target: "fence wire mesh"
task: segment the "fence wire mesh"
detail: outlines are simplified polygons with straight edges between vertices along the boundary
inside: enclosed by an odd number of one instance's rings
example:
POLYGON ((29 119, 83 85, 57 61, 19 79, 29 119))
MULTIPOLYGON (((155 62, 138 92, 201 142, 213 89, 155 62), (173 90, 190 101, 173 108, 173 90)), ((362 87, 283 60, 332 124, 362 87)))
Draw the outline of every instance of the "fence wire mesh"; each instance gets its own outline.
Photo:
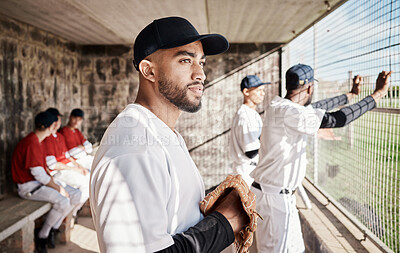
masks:
POLYGON ((311 65, 315 70, 315 76, 319 81, 315 90, 314 101, 348 92, 350 90, 353 76, 357 74, 363 76, 363 85, 362 92, 354 102, 372 93, 375 87, 375 81, 379 72, 386 70, 394 71, 391 77, 390 88, 386 97, 379 102, 376 108, 348 126, 339 129, 320 131, 317 137, 308 139, 308 177, 352 214, 394 252, 400 252, 400 163, 399 159, 400 133, 400 101, 399 96, 400 80, 400 48, 399 44, 400 26, 400 1, 380 0, 363 1, 350 0, 323 19, 283 48, 282 63, 283 78, 286 70, 292 65, 300 63, 311 65))

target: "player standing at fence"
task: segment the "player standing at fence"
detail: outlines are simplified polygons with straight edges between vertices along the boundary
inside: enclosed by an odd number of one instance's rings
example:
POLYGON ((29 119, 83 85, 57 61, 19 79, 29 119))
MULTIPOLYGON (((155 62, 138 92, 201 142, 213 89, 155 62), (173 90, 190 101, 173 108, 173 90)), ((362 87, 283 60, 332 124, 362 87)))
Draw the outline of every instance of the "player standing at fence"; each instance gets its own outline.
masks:
POLYGON ((352 98, 360 93, 361 76, 356 76, 353 80, 353 86, 351 92, 336 97, 311 103, 314 81, 313 69, 308 65, 299 64, 290 68, 286 73, 286 84, 287 94, 285 98, 275 97, 265 111, 264 123, 262 132, 259 163, 251 175, 254 179, 252 189, 257 198, 257 210, 265 219, 258 222, 257 237, 257 246, 258 252, 304 252, 304 245, 296 202, 293 192, 301 183, 305 176, 306 164, 306 137, 315 135, 319 128, 330 128, 343 127, 375 107, 377 102, 387 94, 391 72, 382 71, 379 75, 376 82, 376 88, 374 92, 359 102, 335 112, 326 112, 338 106, 346 104, 352 98))
POLYGON ((109 126, 104 135, 95 157, 91 178, 90 199, 93 217, 101 252, 219 252, 234 241, 234 236, 247 221, 237 195, 230 193, 217 209, 203 219, 198 203, 204 198, 204 184, 196 166, 190 156, 183 138, 175 129, 175 125, 182 111, 195 112, 200 109, 205 77, 203 69, 206 55, 214 55, 226 51, 229 44, 223 36, 216 34, 199 35, 195 28, 185 19, 177 17, 168 17, 153 21, 140 32, 134 43, 134 64, 139 73, 139 89, 135 104, 128 105, 109 126))
POLYGON ((262 82, 256 75, 249 75, 242 79, 240 86, 244 101, 243 103, 235 115, 231 125, 229 139, 228 154, 230 161, 232 161, 231 167, 236 174, 240 174, 249 186, 250 187, 253 181, 249 174, 254 170, 258 161, 258 151, 260 147, 260 138, 262 127, 262 120, 259 114, 256 110, 257 105, 263 101, 265 93, 264 90, 264 85, 271 83, 262 82))
POLYGON ((81 165, 90 171, 93 160, 93 156, 89 154, 93 151, 92 145, 82 134, 79 129, 83 121, 84 117, 84 113, 80 108, 76 108, 71 111, 68 123, 65 127, 61 128, 59 132, 64 136, 68 150, 69 154, 81 165))
POLYGON ((52 203, 52 208, 49 212, 43 225, 38 234, 35 233, 35 246, 38 253, 47 252, 46 243, 54 238, 49 238, 50 232, 58 229, 66 216, 75 206, 79 204, 80 192, 73 188, 62 184, 53 179, 46 169, 46 157, 42 141, 48 137, 56 126, 57 117, 48 112, 41 112, 35 118, 35 130, 19 142, 16 147, 12 157, 11 165, 13 181, 18 185, 18 193, 20 197, 25 199, 43 201, 52 203))

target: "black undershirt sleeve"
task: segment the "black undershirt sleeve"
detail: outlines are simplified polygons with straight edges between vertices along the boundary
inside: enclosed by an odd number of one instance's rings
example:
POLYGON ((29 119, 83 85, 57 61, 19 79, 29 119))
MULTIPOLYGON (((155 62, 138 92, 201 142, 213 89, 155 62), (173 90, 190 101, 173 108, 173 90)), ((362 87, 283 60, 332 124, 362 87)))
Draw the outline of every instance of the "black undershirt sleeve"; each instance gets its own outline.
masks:
POLYGON ((256 150, 254 150, 246 152, 245 153, 246 156, 251 159, 255 157, 258 153, 258 149, 256 150))
POLYGON ((316 109, 316 108, 321 109, 328 111, 341 105, 347 104, 348 102, 348 98, 346 94, 345 94, 322 100, 316 102, 311 104, 312 107, 316 109))
POLYGON ((376 107, 376 102, 370 95, 359 102, 343 108, 341 110, 334 112, 326 112, 323 117, 320 128, 335 128, 342 127, 348 124, 358 118, 366 112, 371 110, 376 107))
POLYGON ((220 252, 234 242, 234 234, 231 226, 228 220, 223 215, 218 212, 213 212, 207 216, 193 227, 191 227, 186 231, 173 236, 174 244, 158 252, 162 253, 166 252, 171 253, 207 253, 220 252))

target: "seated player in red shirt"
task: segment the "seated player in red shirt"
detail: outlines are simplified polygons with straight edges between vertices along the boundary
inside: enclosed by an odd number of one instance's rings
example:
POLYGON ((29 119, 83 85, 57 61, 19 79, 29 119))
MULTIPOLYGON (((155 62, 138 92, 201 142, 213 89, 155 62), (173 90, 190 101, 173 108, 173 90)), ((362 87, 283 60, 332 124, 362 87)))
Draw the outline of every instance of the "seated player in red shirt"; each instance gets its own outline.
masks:
POLYGON ((51 176, 46 168, 46 157, 42 142, 46 137, 50 135, 53 130, 56 126, 57 117, 47 112, 41 112, 35 118, 35 130, 20 141, 17 145, 12 156, 11 167, 13 181, 18 185, 18 193, 21 198, 40 201, 44 201, 52 203, 52 208, 49 212, 43 225, 40 230, 35 230, 35 243, 36 251, 40 253, 47 252, 46 243, 48 242, 54 247, 54 238, 52 238, 53 232, 59 228, 63 220, 69 212, 79 204, 80 192, 72 187, 63 184, 56 180, 51 176))
POLYGON ((56 108, 48 108, 46 111, 57 117, 56 126, 53 130, 50 136, 49 136, 43 141, 46 154, 46 162, 51 174, 58 180, 64 183, 80 190, 81 192, 80 204, 73 212, 73 216, 76 216, 77 212, 89 198, 89 182, 90 176, 88 170, 78 163, 75 160, 69 153, 63 135, 57 132, 61 125, 61 116, 62 116, 56 108))
POLYGON ((64 137, 69 153, 72 157, 76 159, 76 161, 84 167, 90 170, 93 159, 93 156, 89 155, 92 151, 92 145, 83 135, 78 129, 81 125, 83 121, 84 117, 84 113, 81 109, 77 108, 72 110, 69 119, 67 126, 63 127, 59 131, 64 137))

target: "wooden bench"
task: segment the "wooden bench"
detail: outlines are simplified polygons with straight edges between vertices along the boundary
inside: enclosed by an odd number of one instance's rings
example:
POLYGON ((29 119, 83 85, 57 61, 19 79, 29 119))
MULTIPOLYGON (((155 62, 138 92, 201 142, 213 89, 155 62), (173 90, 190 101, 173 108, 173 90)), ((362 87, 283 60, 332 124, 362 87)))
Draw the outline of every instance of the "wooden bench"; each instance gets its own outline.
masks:
POLYGON ((34 252, 34 234, 35 220, 47 213, 51 208, 51 204, 46 202, 32 201, 22 199, 17 196, 6 196, 4 199, 0 200, 0 248, 8 250, 5 252, 34 252))
MULTIPOLYGON (((34 235, 35 221, 46 214, 51 208, 51 204, 47 202, 39 201, 26 200, 14 195, 8 195, 1 199, 0 200, 0 253, 4 252, 11 253, 15 252, 34 253, 34 235)), ((70 234, 73 222, 74 223, 71 212, 64 220, 63 223, 59 229, 61 233, 58 236, 58 241, 62 243, 70 242, 70 234)), ((91 216, 89 201, 87 201, 83 207, 79 215, 84 216, 91 216)), ((93 146, 93 152, 90 154, 94 155, 98 148, 99 144, 95 143, 93 146)))
MULTIPOLYGON (((35 224, 39 221, 44 221, 44 219, 39 219, 43 216, 51 209, 51 204, 47 202, 27 200, 25 200, 17 196, 13 196, 9 195, 0 201, 0 253, 3 252, 11 253, 15 252, 32 253, 34 252, 34 234, 35 224)), ((72 217, 72 213, 70 213, 64 220, 59 229, 60 231, 57 242, 65 243, 70 241, 70 234, 73 222, 72 217)))

